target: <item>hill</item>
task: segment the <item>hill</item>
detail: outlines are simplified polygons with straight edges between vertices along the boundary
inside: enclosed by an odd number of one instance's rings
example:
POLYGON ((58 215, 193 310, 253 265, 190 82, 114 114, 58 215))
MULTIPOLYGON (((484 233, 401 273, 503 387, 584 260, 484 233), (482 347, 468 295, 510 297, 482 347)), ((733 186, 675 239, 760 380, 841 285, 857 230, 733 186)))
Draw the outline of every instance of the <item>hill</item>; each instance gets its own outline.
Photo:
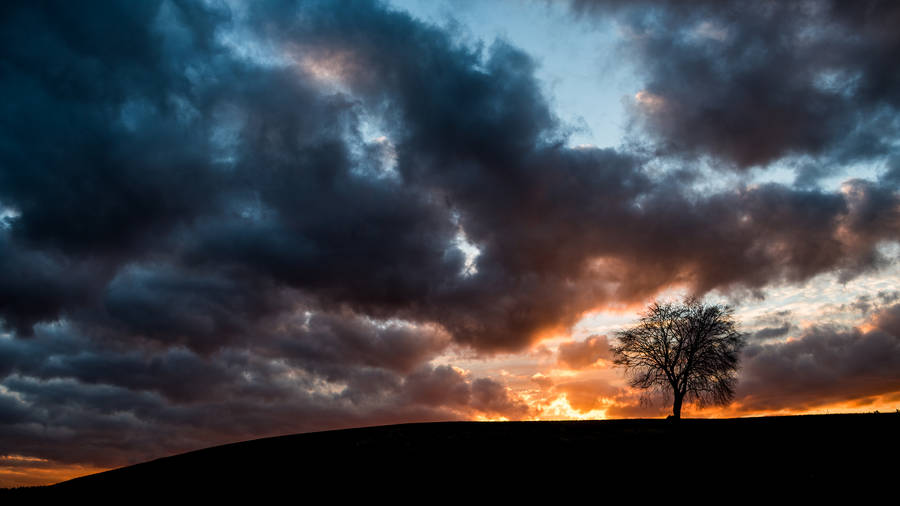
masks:
POLYGON ((563 487, 588 486, 596 488, 649 485, 653 487, 766 487, 770 486, 813 487, 834 484, 850 487, 860 484, 894 483, 896 463, 884 464, 884 456, 895 460, 900 448, 900 414, 885 414, 823 415, 714 420, 627 420, 551 422, 452 422, 407 424, 309 433, 247 441, 200 450, 71 480, 53 486, 11 490, 2 494, 24 499, 50 495, 94 497, 116 494, 162 494, 174 490, 214 490, 218 492, 263 490, 329 494, 335 497, 388 496, 426 489, 438 495, 467 493, 488 490, 496 494, 506 489, 522 491, 524 487, 563 487))

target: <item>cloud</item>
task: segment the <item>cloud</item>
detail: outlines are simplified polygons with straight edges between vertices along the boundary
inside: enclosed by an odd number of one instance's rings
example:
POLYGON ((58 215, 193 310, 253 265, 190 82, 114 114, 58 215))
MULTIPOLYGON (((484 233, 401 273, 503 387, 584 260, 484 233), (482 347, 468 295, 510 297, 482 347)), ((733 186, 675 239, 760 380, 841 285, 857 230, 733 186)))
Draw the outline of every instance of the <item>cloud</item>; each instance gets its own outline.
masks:
POLYGON ((897 374, 900 358, 900 328, 895 322, 900 306, 894 305, 873 316, 871 329, 867 330, 822 325, 809 328, 796 339, 781 343, 765 344, 751 344, 743 353, 741 370, 735 401, 743 411, 791 409, 796 410, 809 409, 835 403, 852 401, 900 391, 900 378, 897 374))
MULTIPOLYGON (((207 357, 181 348, 170 348, 154 354, 109 349, 62 328, 48 329, 41 327, 32 340, 1 339, 0 432, 9 443, 4 450, 23 455, 38 455, 58 463, 89 463, 96 466, 115 466, 249 437, 345 427, 405 422, 465 419, 480 415, 522 418, 530 411, 520 398, 495 380, 468 375, 448 366, 417 365, 413 371, 403 371, 403 362, 377 362, 360 355, 360 363, 323 356, 265 358, 257 349, 228 349, 207 357)), ((402 351, 396 343, 388 342, 386 350, 402 351)))
POLYGON ((79 465, 62 465, 39 458, 17 455, 2 455, 0 459, 0 487, 13 487, 36 486, 59 482, 85 475, 104 471, 107 469, 90 467, 79 465))
POLYGON ((766 327, 756 331, 751 334, 751 339, 758 340, 766 340, 773 339, 785 336, 790 331, 793 326, 789 323, 786 322, 779 327, 766 327))
POLYGON ((868 1, 851 4, 828 0, 768 4, 748 1, 696 2, 573 0, 574 11, 585 16, 615 17, 628 35, 622 47, 633 58, 644 85, 633 111, 635 121, 651 135, 660 151, 692 157, 710 155, 736 169, 763 166, 786 158, 809 157, 813 161, 798 169, 797 181, 808 185, 847 162, 877 159, 895 152, 891 139, 896 137, 900 124, 896 121, 900 100, 898 77, 889 69, 900 45, 900 37, 893 28, 900 17, 900 9, 890 3, 868 1), (650 103, 640 97, 653 97, 650 103))
POLYGON ((612 355, 609 347, 610 345, 606 336, 598 336, 594 335, 589 337, 583 341, 577 341, 562 343, 559 348, 558 357, 558 362, 563 365, 571 369, 582 369, 594 365, 599 359, 612 360, 612 355))
MULTIPOLYGON (((535 76, 535 64, 527 54, 501 41, 481 50, 460 44, 449 33, 373 3, 360 2, 355 9, 336 10, 319 3, 262 4, 234 12, 169 3, 126 16, 137 39, 112 53, 87 39, 77 44, 51 29, 45 46, 23 38, 9 48, 22 62, 8 93, 55 113, 26 110, 44 138, 59 140, 55 148, 20 137, 3 154, 8 162, 0 201, 18 213, 3 231, 5 269, 16 272, 0 288, 10 295, 0 312, 17 334, 27 335, 34 324, 65 317, 86 326, 209 352, 252 334, 255 326, 292 308, 341 312, 442 326, 455 341, 485 352, 522 349, 543 334, 568 327, 582 313, 608 300, 639 301, 672 284, 688 284, 698 291, 763 286, 772 281, 801 281, 819 273, 838 270, 847 278, 885 263, 876 246, 896 235, 898 200, 894 191, 863 180, 848 183, 843 194, 770 185, 698 196, 677 179, 659 178, 646 168, 644 155, 615 150, 570 149, 535 76), (340 56, 344 91, 334 92, 295 70, 278 48, 340 56), (59 63, 70 68, 72 91, 64 93, 25 53, 50 48, 80 56, 59 63), (234 38, 271 49, 272 57, 255 59, 229 51, 234 38), (106 71, 107 94, 96 91, 91 66, 96 61, 122 62, 106 71), (461 231, 478 252, 472 276, 460 276, 470 259, 458 246, 461 231), (366 155, 387 141, 394 147, 388 178, 385 157, 366 155), (363 122, 385 133, 373 141, 362 136, 363 122), (138 76, 152 76, 153 86, 134 83, 138 76), (14 87, 15 79, 32 81, 34 86, 14 87)), ((57 15, 22 6, 9 18, 36 30, 57 15)))
POLYGON ((883 309, 874 316, 873 326, 893 336, 900 336, 900 304, 897 304, 883 309))
POLYGON ((900 298, 900 291, 894 290, 882 290, 873 295, 865 294, 858 296, 856 300, 849 304, 842 304, 841 309, 849 308, 857 311, 865 315, 867 315, 874 310, 878 309, 885 305, 890 304, 900 298))

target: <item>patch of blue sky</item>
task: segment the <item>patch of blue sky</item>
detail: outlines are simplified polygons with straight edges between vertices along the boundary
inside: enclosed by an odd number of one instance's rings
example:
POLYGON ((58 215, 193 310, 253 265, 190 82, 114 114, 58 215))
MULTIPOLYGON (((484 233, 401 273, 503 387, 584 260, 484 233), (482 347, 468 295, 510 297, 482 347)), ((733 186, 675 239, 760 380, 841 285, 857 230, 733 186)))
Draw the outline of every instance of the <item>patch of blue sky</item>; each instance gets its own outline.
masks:
POLYGON ((0 229, 9 229, 12 225, 13 221, 21 216, 21 213, 17 210, 10 207, 6 207, 0 202, 0 229))
POLYGON ((621 52, 621 33, 612 20, 608 22, 577 18, 561 3, 522 0, 493 2, 449 0, 390 0, 391 5, 429 23, 451 27, 465 41, 473 43, 483 42, 486 48, 499 38, 528 53, 538 63, 536 74, 555 113, 570 132, 567 143, 573 147, 579 146, 614 147, 622 143, 628 122, 625 105, 641 88, 633 69, 621 52))

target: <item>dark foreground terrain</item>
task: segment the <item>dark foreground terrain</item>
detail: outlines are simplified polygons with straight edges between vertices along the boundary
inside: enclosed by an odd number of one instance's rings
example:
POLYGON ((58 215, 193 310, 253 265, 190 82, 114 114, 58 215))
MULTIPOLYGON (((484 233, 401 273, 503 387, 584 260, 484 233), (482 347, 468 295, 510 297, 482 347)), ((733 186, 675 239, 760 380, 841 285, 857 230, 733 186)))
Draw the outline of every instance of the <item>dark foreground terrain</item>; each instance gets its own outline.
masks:
POLYGON ((96 498, 141 498, 183 494, 185 490, 228 492, 283 491, 306 503, 319 496, 336 500, 365 497, 396 497, 426 492, 423 502, 445 497, 489 493, 495 496, 514 491, 519 496, 559 489, 562 494, 577 488, 598 499, 613 488, 635 494, 706 494, 715 491, 727 492, 732 499, 745 493, 788 486, 795 492, 806 490, 891 488, 900 475, 900 414, 825 415, 716 420, 625 420, 570 422, 452 422, 396 425, 302 434, 256 440, 200 450, 71 480, 53 486, 2 491, 0 499, 28 499, 52 496, 96 498))

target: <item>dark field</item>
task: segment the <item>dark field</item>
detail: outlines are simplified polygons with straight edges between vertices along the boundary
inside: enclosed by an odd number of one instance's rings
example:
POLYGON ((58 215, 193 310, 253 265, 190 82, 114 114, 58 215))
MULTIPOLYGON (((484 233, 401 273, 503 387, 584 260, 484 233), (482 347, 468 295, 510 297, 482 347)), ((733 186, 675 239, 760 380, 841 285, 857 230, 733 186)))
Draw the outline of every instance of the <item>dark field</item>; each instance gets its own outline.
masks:
POLYGON ((234 492, 258 490, 329 494, 331 498, 393 496, 427 488, 439 496, 489 492, 496 495, 512 489, 519 495, 532 489, 583 487, 586 491, 626 487, 633 491, 662 492, 672 487, 696 492, 734 488, 747 491, 788 486, 795 490, 821 490, 825 487, 892 487, 900 472, 900 413, 802 416, 715 420, 626 420, 563 422, 453 422, 397 425, 302 434, 248 441, 191 452, 64 482, 53 486, 5 491, 0 497, 25 499, 39 496, 90 497, 142 494, 161 495, 178 490, 234 492))

